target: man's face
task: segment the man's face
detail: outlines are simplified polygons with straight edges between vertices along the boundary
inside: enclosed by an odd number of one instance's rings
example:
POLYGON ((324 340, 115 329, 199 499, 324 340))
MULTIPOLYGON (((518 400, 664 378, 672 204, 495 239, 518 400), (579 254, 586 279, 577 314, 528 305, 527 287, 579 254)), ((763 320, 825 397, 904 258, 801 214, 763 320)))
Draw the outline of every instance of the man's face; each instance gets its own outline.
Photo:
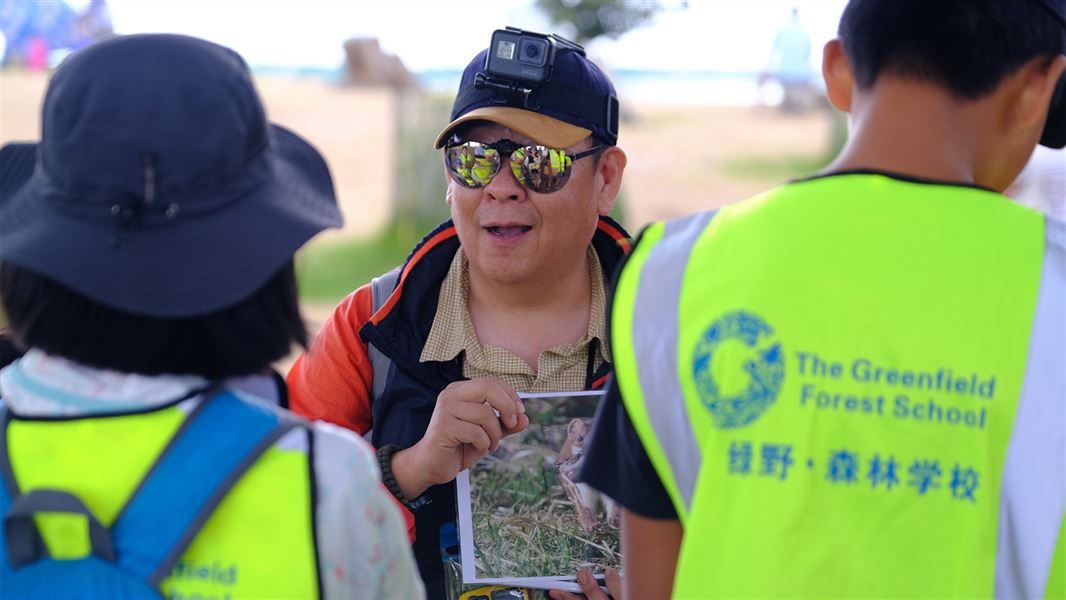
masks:
MULTIPOLYGON (((502 284, 518 284, 550 280, 554 275, 573 268, 574 262, 582 262, 597 226, 598 216, 609 212, 614 200, 613 193, 604 192, 603 177, 598 175, 596 155, 576 160, 569 180, 561 190, 546 194, 538 194, 523 187, 515 178, 508 165, 509 157, 505 157, 497 175, 488 185, 477 189, 466 188, 449 179, 448 194, 452 217, 473 276, 502 284)), ((505 139, 523 145, 535 142, 500 125, 486 123, 473 125, 461 136, 463 141, 474 141, 491 144, 505 139)), ((565 150, 570 154, 591 148, 591 140, 586 140, 565 150)))

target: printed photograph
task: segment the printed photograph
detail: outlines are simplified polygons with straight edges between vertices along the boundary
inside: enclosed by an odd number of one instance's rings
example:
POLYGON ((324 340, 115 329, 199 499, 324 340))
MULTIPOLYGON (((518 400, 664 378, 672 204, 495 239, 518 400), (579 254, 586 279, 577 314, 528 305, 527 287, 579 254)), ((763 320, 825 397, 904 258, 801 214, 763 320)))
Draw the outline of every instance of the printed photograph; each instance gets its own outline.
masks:
POLYGON ((588 569, 597 574, 603 573, 606 567, 620 568, 619 537, 620 507, 589 486, 578 481, 578 474, 583 464, 597 404, 604 394, 587 392, 550 395, 523 395, 530 424, 527 430, 503 440, 499 449, 477 463, 459 480, 460 528, 464 535, 463 551, 464 579, 473 571, 474 581, 525 578, 572 578, 578 569, 588 569), (470 552, 475 566, 470 568, 470 552))

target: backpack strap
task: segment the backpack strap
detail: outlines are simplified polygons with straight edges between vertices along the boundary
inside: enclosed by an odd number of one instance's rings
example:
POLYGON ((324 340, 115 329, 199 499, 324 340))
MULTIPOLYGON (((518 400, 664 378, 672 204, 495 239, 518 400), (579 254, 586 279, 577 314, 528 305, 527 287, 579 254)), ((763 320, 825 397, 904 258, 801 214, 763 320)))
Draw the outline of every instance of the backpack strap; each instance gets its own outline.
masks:
POLYGON ((119 567, 157 587, 165 579, 216 508, 245 472, 282 436, 294 428, 306 426, 302 421, 270 406, 243 400, 228 391, 223 391, 202 401, 186 419, 112 525, 112 538, 119 567))
MULTIPOLYGON (((7 514, 13 499, 18 497, 19 491, 9 459, 8 451, 7 428, 11 417, 11 413, 4 404, 0 401, 0 481, 0 518, 7 514)), ((4 543, 0 543, 0 573, 8 569, 10 565, 9 555, 21 556, 27 553, 21 549, 14 548, 9 551, 9 540, 5 532, 4 543)), ((45 548, 45 544, 36 527, 24 533, 20 541, 23 547, 34 551, 45 548)))
POLYGON ((43 489, 35 489, 27 494, 19 496, 9 506, 3 506, 4 512, 3 522, 6 557, 11 567, 15 569, 49 556, 47 547, 41 536, 34 519, 37 513, 57 513, 76 514, 86 517, 91 553, 111 562, 115 560, 114 550, 109 532, 79 498, 63 490, 43 489))
MULTIPOLYGON (((371 394, 371 403, 383 394, 392 361, 382 353, 372 344, 368 344, 368 355, 371 362, 373 373, 373 380, 371 394)), ((396 287, 402 270, 397 268, 371 280, 372 315, 382 308, 396 287)))

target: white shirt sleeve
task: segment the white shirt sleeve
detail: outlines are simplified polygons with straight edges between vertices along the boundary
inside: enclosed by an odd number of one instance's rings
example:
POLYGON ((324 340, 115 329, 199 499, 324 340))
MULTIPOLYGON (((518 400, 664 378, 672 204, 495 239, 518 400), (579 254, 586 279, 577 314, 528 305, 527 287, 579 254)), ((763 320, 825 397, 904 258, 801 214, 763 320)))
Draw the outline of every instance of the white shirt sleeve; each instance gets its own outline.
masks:
POLYGON ((316 527, 324 598, 393 598, 407 600, 424 598, 424 590, 417 571, 401 513, 388 491, 381 485, 379 469, 372 448, 352 432, 328 423, 314 421, 314 467, 318 497, 316 527))

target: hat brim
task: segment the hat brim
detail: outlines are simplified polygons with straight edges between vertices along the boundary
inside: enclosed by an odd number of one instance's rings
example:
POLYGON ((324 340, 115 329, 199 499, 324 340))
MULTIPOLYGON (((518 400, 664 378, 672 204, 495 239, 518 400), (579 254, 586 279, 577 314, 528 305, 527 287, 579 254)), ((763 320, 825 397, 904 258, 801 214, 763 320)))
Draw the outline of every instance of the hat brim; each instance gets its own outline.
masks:
POLYGON ((10 144, 1 149, 0 170, 0 261, 12 263, 46 276, 102 304, 136 314, 167 318, 193 317, 222 310, 247 298, 288 262, 299 247, 323 229, 342 225, 329 170, 323 158, 311 145, 290 131, 272 124, 272 173, 264 182, 208 214, 178 214, 165 223, 127 230, 117 245, 118 221, 72 214, 52 201, 45 175, 32 167, 37 144, 10 144))
POLYGON ((567 148, 577 144, 591 135, 593 131, 542 114, 519 108, 490 106, 476 109, 464 114, 447 125, 436 138, 435 148, 442 148, 455 129, 462 124, 474 121, 488 121, 504 126, 539 144, 555 148, 567 148))

